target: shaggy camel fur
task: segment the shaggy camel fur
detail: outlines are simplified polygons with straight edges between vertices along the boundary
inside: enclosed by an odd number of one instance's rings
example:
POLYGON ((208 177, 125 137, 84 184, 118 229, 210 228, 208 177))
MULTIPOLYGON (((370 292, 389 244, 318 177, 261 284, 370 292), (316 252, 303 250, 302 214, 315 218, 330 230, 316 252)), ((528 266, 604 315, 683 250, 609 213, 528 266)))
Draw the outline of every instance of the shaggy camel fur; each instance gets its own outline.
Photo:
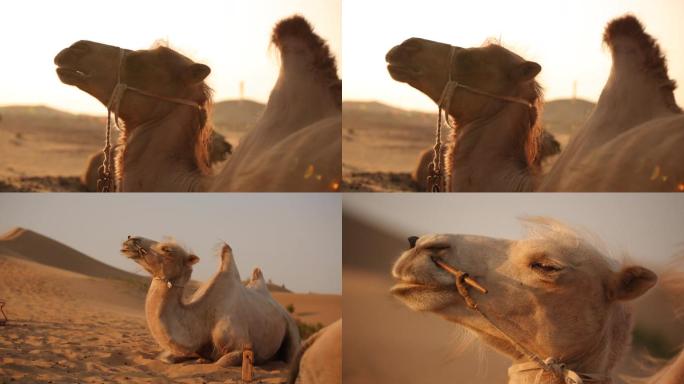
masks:
MULTIPOLYGON (((429 175, 428 166, 433 161, 434 149, 431 147, 420 153, 417 166, 412 173, 411 177, 418 187, 418 191, 424 192, 428 192, 429 190, 427 179, 429 175)), ((550 132, 544 130, 542 133, 539 150, 540 152, 537 158, 537 166, 541 166, 545 160, 559 153, 560 153, 560 144, 550 132)), ((446 146, 442 146, 441 149, 442 163, 444 163, 446 150, 446 146)))
MULTIPOLYGON (((89 158, 85 173, 81 176, 81 181, 88 191, 93 192, 97 192, 97 182, 99 178, 99 170, 103 163, 104 154, 102 151, 98 151, 89 158)), ((224 136, 213 130, 210 143, 209 156, 209 161, 212 166, 227 159, 228 155, 232 153, 232 145, 226 140, 224 136)), ((115 154, 118 150, 118 145, 114 147, 115 154)))
POLYGON ((302 344, 302 348, 298 357, 293 363, 290 373, 288 384, 342 384, 342 318, 311 336, 302 344))
POLYGON ((445 86, 450 78, 462 85, 453 91, 450 104, 444 106, 454 125, 446 167, 449 189, 453 191, 568 191, 665 191, 684 190, 684 128, 684 118, 673 97, 674 82, 668 78, 664 58, 654 39, 645 33, 640 23, 631 15, 609 22, 604 37, 613 54, 613 69, 594 113, 551 169, 548 176, 542 175, 537 164, 540 135, 539 118, 542 102, 541 88, 534 79, 541 69, 539 64, 525 60, 500 46, 492 44, 483 47, 466 49, 421 39, 413 38, 390 50, 387 55, 389 73, 395 80, 407 83, 439 103, 445 86), (522 103, 503 100, 499 97, 514 97, 522 103), (531 107, 521 104, 530 102, 531 107))
POLYGON ((294 359, 300 349, 300 339, 297 326, 286 310, 272 298, 260 270, 256 268, 247 287, 242 284, 231 248, 225 243, 221 251, 221 261, 219 271, 206 283, 199 288, 187 302, 183 301, 184 286, 190 281, 192 266, 199 261, 198 257, 187 252, 174 242, 158 242, 140 237, 130 237, 122 245, 121 252, 147 270, 153 277, 147 296, 145 306, 146 319, 152 335, 164 351, 159 357, 164 361, 170 363, 201 357, 225 366, 241 365, 243 348, 251 345, 257 365, 277 358, 289 362, 294 359))
POLYGON ((117 191, 329 191, 338 189, 341 175, 341 81, 337 76, 336 64, 326 44, 303 18, 297 16, 278 22, 274 29, 272 41, 281 51, 282 63, 280 75, 262 117, 251 132, 247 133, 224 169, 215 178, 211 174, 208 151, 208 142, 212 128, 208 118, 212 103, 210 90, 204 82, 210 71, 209 67, 197 63, 166 47, 135 51, 81 40, 54 57, 58 75, 65 84, 77 86, 114 110, 124 124, 116 163, 117 191), (121 94, 122 84, 129 88, 121 94))
POLYGON ((577 374, 594 374, 597 382, 584 379, 586 383, 610 383, 614 365, 625 351, 630 341, 631 315, 625 303, 642 295, 657 283, 657 276, 647 268, 631 265, 620 266, 579 232, 549 218, 530 218, 525 221, 529 229, 529 236, 522 240, 509 240, 467 235, 427 235, 410 239, 412 247, 401 255, 391 272, 398 282, 391 292, 412 310, 431 312, 474 331, 483 341, 502 353, 511 357, 515 363, 509 370, 509 384, 534 383, 539 375, 542 384, 562 384, 562 377, 542 370, 535 364, 525 369, 520 364, 532 362, 531 353, 542 359, 552 358, 577 374), (467 273, 488 291, 487 295, 470 288, 464 296, 454 285, 454 276, 439 266, 438 262, 467 273), (466 295, 489 320, 467 305, 466 295))

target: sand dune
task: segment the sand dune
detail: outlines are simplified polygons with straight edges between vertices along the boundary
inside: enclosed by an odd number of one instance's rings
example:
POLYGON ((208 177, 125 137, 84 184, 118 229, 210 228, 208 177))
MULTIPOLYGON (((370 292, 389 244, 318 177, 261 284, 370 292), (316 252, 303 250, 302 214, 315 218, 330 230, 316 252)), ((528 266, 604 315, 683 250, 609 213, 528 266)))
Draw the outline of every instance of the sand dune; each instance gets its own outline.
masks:
MULTIPOLYGON (((8 325, 0 328, 0 383, 19 382, 85 383, 119 382, 168 383, 237 383, 240 377, 240 368, 221 368, 212 364, 187 363, 168 365, 154 359, 161 350, 148 333, 143 310, 146 291, 149 279, 113 268, 56 241, 26 229, 17 228, 0 237, 0 298, 7 302, 5 310, 10 320, 8 325)), ((320 322, 327 325, 341 316, 341 297, 337 295, 304 294, 280 292, 273 294, 282 305, 294 304, 295 316, 308 323, 320 322)), ((287 368, 284 362, 273 362, 256 368, 255 375, 262 383, 282 383, 286 381, 287 368)))

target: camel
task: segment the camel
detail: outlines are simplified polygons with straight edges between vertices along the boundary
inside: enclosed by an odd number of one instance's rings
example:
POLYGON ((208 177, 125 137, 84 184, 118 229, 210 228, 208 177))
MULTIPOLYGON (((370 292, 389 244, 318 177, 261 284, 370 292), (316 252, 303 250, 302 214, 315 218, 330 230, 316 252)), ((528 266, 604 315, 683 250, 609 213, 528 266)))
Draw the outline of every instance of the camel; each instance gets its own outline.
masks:
MULTIPOLYGON (((96 151, 88 160, 88 161, 85 173, 81 177, 81 182, 89 192, 98 192, 97 183, 99 176, 99 168, 103 165, 104 155, 103 151, 96 151)), ((227 159, 228 155, 232 153, 232 145, 227 141, 223 135, 213 130, 209 148, 209 163, 213 166, 227 159)), ((112 148, 116 152, 119 148, 118 144, 112 148)))
POLYGON ((279 77, 272 91, 263 115, 252 130, 247 133, 223 170, 214 175, 209 166, 208 141, 212 130, 209 117, 212 104, 211 91, 204 81, 211 71, 208 66, 197 63, 167 47, 157 46, 152 49, 135 51, 88 41, 80 41, 61 51, 54 59, 60 81, 75 86, 94 97, 115 114, 115 122, 123 121, 115 167, 116 190, 125 192, 152 191, 337 191, 341 175, 341 81, 337 75, 336 63, 325 41, 315 34, 307 21, 299 15, 277 22, 272 35, 272 43, 279 49, 282 61, 279 77))
POLYGON ((221 252, 220 269, 210 280, 198 288, 188 301, 183 300, 184 287, 190 280, 193 265, 200 261, 197 256, 188 252, 173 241, 159 242, 141 237, 129 237, 122 245, 121 253, 137 263, 153 276, 145 302, 145 313, 148 326, 153 337, 163 350, 158 358, 167 363, 175 363, 200 357, 224 366, 236 366, 242 363, 243 348, 252 347, 256 365, 278 358, 290 363, 296 356, 301 345, 297 326, 286 310, 275 301, 268 290, 260 269, 255 269, 247 286, 242 285, 231 247, 224 243, 221 252))
POLYGON ((288 384, 342 384, 342 319, 340 319, 320 330, 303 342, 298 358, 294 360, 290 372, 288 384))
MULTIPOLYGON (((429 192, 429 187, 427 181, 429 175, 428 166, 432 163, 434 155, 434 148, 430 147, 421 152, 418 159, 418 164, 411 174, 411 178, 417 185, 418 191, 425 192, 429 192)), ((560 144, 550 132, 543 130, 540 142, 539 155, 536 160, 537 162, 537 166, 542 166, 545 160, 557 155, 561 151, 560 144)), ((440 149, 442 160, 443 162, 445 157, 446 147, 442 146, 440 149)))
MULTIPOLYGON (((610 383, 614 366, 630 342, 631 314, 626 303, 642 295, 655 285, 658 279, 655 273, 643 267, 634 265, 620 265, 580 232, 550 218, 532 217, 524 219, 530 234, 523 240, 510 240, 468 235, 434 234, 409 238, 410 247, 394 264, 392 274, 398 283, 391 288, 391 293, 412 310, 432 313, 472 330, 482 341, 513 360, 514 364, 508 370, 510 384, 610 383)), ((669 384, 682 381, 662 381, 669 384)))
POLYGON ((667 191, 684 190, 684 152, 680 150, 684 144, 684 117, 673 99, 674 81, 668 78, 664 56, 655 40, 644 31, 643 27, 634 16, 625 16, 609 22, 603 38, 612 52, 613 68, 595 109, 587 123, 572 139, 548 174, 543 174, 537 164, 542 92, 535 78, 542 67, 496 44, 475 48, 462 48, 416 38, 410 39, 387 52, 388 71, 394 80, 406 83, 424 93, 444 109, 453 125, 446 165, 447 189, 453 191, 667 191))

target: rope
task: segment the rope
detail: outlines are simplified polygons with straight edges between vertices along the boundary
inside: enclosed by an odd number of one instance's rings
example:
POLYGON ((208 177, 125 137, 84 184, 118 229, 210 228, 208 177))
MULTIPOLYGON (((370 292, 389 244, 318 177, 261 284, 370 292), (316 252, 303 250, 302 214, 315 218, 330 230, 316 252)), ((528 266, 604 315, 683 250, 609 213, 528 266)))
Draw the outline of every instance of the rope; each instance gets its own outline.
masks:
POLYGON ((118 131, 122 131, 119 125, 119 110, 121 102, 126 91, 132 91, 142 95, 178 104, 187 105, 195 108, 199 111, 201 120, 201 114, 204 108, 201 104, 194 101, 185 99, 163 96, 137 88, 129 86, 121 81, 121 77, 123 69, 125 56, 125 50, 119 47, 119 63, 117 73, 117 82, 113 90, 107 105, 107 122, 105 138, 105 145, 103 149, 103 163, 98 169, 98 175, 97 188, 99 192, 110 192, 115 191, 116 186, 113 176, 114 172, 113 153, 113 148, 111 144, 111 124, 112 120, 111 116, 113 111, 114 117, 114 125, 118 131))
POLYGON ((435 133, 435 140, 433 160, 428 166, 428 177, 427 181, 431 192, 439 192, 445 189, 444 180, 444 173, 441 152, 441 129, 443 123, 450 128, 453 129, 449 121, 449 109, 453 95, 457 88, 462 88, 470 92, 496 99, 520 104, 530 108, 535 108, 533 104, 526 100, 521 98, 490 93, 458 82, 452 79, 452 70, 456 47, 451 46, 448 73, 448 80, 444 87, 441 95, 438 101, 438 114, 437 125, 435 133))
POLYGON ((559 362, 554 358, 550 357, 544 360, 534 353, 526 348, 502 329, 485 313, 481 310, 476 302, 470 295, 468 289, 469 286, 477 289, 484 294, 488 293, 487 289, 482 286, 474 280, 466 273, 455 268, 434 257, 432 258, 434 263, 455 277, 456 288, 458 292, 464 299, 468 307, 476 312, 491 326, 510 342, 513 347, 521 354, 525 356, 532 361, 511 366, 508 371, 509 376, 518 373, 539 370, 534 383, 540 384, 544 373, 548 373, 560 380, 565 384, 575 384, 598 383, 611 379, 609 377, 601 374, 578 373, 567 368, 565 364, 559 362))
POLYGON ((0 318, 0 326, 5 326, 9 320, 8 319, 3 309, 5 305, 6 304, 4 300, 0 300, 0 314, 2 314, 2 318, 0 318))

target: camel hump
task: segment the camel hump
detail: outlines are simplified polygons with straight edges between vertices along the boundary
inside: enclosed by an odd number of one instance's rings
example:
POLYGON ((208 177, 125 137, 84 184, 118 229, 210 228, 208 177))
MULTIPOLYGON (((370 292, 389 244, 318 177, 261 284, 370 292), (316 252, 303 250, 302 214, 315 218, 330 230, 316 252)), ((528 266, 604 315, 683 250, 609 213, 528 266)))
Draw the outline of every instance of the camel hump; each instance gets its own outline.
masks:
POLYGON ((314 69, 323 75, 323 79, 327 82, 335 93, 339 92, 341 97, 341 80, 337 73, 337 67, 336 60, 325 40, 315 33, 313 27, 305 18, 300 15, 295 15, 288 18, 283 19, 274 26, 271 37, 271 41, 282 53, 285 40, 290 39, 297 39, 303 42, 305 47, 310 50, 314 59, 314 69))
POLYGON ((224 242, 222 246, 220 254, 221 260, 220 271, 225 272, 230 272, 239 280, 239 272, 236 265, 233 254, 233 250, 228 244, 224 242))
POLYGON ((255 267, 252 272, 251 281, 252 282, 260 281, 264 281, 264 279, 262 271, 259 267, 255 267))
POLYGON ((653 44, 654 42, 653 38, 649 35, 645 33, 645 29, 639 20, 634 15, 628 14, 621 17, 614 19, 608 23, 605 29, 603 37, 604 42, 611 46, 615 38, 620 37, 628 37, 653 44))
POLYGON ((669 81, 668 88, 675 89, 676 85, 674 81, 668 77, 668 72, 666 58, 657 41, 652 36, 645 32, 644 27, 636 17, 628 14, 613 20, 606 26, 603 37, 603 41, 613 50, 616 39, 628 39, 634 42, 643 56, 644 68, 650 72, 658 78, 669 81))
POLYGON ((280 47, 284 38, 289 37, 296 37, 309 40, 314 39, 320 39, 320 37, 315 34, 311 25, 302 15, 295 15, 290 17, 283 19, 276 24, 273 30, 271 38, 272 43, 279 47, 280 47))

